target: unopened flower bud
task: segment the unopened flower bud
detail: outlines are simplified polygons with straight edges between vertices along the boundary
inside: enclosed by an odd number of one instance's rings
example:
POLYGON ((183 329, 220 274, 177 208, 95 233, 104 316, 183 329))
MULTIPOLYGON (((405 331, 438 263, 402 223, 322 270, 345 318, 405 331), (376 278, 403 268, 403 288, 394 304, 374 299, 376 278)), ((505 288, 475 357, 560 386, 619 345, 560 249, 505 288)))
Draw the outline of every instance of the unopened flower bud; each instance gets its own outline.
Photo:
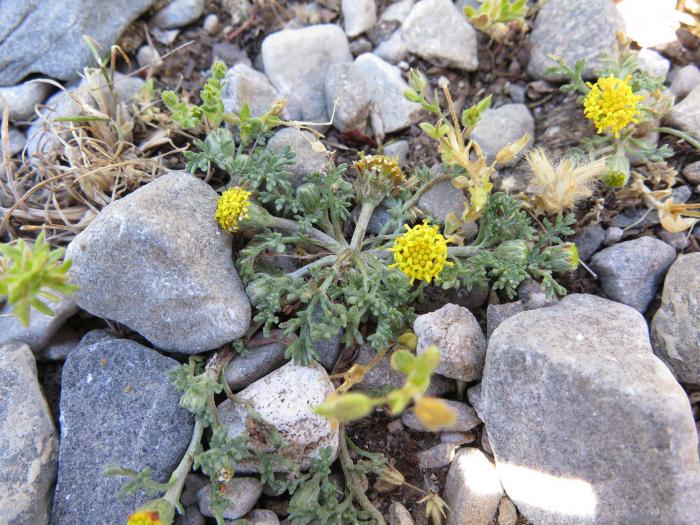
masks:
POLYGON ((505 241, 496 248, 495 253, 497 257, 520 263, 525 263, 530 255, 530 248, 527 242, 523 240, 511 240, 509 241, 505 241))
POLYGON ((350 393, 337 396, 330 395, 322 404, 315 407, 314 411, 318 414, 324 417, 342 422, 347 422, 362 418, 369 414, 372 410, 374 405, 370 397, 360 393, 350 393))
POLYGON ((561 272, 568 272, 573 271, 579 266, 580 260, 578 249, 574 243, 569 242, 563 244, 549 247, 544 250, 544 256, 550 258, 550 266, 554 271, 561 272))
POLYGON ((506 146, 499 150, 496 156, 496 164, 501 165, 508 164, 516 160, 521 151, 531 142, 532 137, 526 133, 518 140, 506 146))

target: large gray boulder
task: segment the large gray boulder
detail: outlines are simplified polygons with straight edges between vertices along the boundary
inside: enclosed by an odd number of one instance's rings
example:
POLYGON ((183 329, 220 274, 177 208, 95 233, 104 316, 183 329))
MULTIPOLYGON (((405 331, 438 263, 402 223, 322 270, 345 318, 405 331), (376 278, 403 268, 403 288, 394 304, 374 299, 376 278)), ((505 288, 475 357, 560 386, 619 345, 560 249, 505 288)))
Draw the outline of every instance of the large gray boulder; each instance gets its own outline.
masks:
POLYGON ((651 326, 653 349, 671 369, 679 381, 700 387, 700 253, 690 253, 679 257, 673 264, 667 273, 661 298, 661 305, 654 317, 651 326))
POLYGON ((35 360, 28 346, 21 343, 0 344, 0 522, 18 525, 46 525, 48 521, 51 499, 51 490, 55 478, 58 444, 55 426, 38 380, 35 360))
POLYGON ((612 0, 550 0, 543 4, 537 15, 530 38, 532 45, 531 56, 527 71, 534 78, 550 80, 565 80, 562 75, 544 74, 546 69, 557 64, 547 56, 552 54, 562 58, 571 68, 580 59, 586 59, 586 66, 583 73, 584 78, 593 79, 595 70, 601 66, 601 54, 608 54, 613 57, 617 57, 619 51, 616 33, 624 29, 624 23, 612 0))
POLYGON ((698 439, 687 396, 666 367, 651 351, 646 322, 638 312, 627 306, 590 295, 570 295, 554 306, 523 312, 503 321, 490 338, 482 386, 483 416, 503 488, 528 520, 539 525, 598 525, 635 523, 688 525, 700 523, 700 465, 698 461, 698 439))
POLYGON ((273 85, 288 101, 287 110, 292 118, 313 122, 327 122, 328 118, 324 93, 326 74, 330 64, 352 61, 348 40, 342 29, 334 24, 323 24, 296 29, 286 29, 267 36, 263 42, 261 52, 265 72, 273 85))
POLYGON ((166 482, 187 448, 192 433, 194 422, 191 414, 179 406, 180 393, 169 382, 167 372, 178 367, 178 362, 130 340, 106 339, 91 345, 80 346, 70 353, 63 368, 60 409, 61 429, 58 477, 51 520, 52 525, 89 522, 90 517, 100 518, 90 523, 125 523, 129 513, 149 499, 145 493, 119 500, 117 493, 128 478, 103 476, 104 468, 111 463, 138 471, 146 467, 152 467, 154 480, 166 482))
POLYGON ((218 196, 210 186, 192 175, 182 172, 170 172, 123 198, 107 206, 89 226, 71 242, 66 251, 66 257, 74 261, 70 271, 71 280, 80 287, 74 298, 81 307, 94 315, 125 324, 165 351, 175 351, 193 354, 216 348, 241 336, 249 326, 251 311, 250 304, 234 267, 231 253, 232 235, 220 229, 214 217, 218 196))
POLYGON ((0 30, 0 86, 14 85, 32 73, 38 73, 63 80, 75 80, 84 67, 94 63, 94 59, 83 39, 83 35, 89 35, 101 50, 108 50, 126 27, 153 4, 155 0, 113 0, 107 1, 85 0, 27 0, 23 1, 5 1, 0 3, 0 19, 2 23, 0 30))

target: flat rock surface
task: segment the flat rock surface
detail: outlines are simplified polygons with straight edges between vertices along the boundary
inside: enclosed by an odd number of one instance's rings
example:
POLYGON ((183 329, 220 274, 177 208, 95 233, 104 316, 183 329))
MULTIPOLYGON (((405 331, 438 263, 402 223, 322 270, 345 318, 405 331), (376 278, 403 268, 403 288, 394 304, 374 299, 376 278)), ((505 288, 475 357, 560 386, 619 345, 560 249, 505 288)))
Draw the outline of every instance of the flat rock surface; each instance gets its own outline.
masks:
POLYGON ((698 439, 687 396, 666 366, 652 353, 646 321, 635 309, 592 295, 569 295, 555 306, 524 312, 503 322, 490 338, 482 387, 484 420, 500 478, 509 497, 530 522, 545 525, 580 525, 630 523, 662 523, 688 525, 700 522, 700 466, 698 462, 698 439))
POLYGON ((178 367, 178 362, 130 340, 109 339, 86 346, 80 346, 69 354, 63 369, 60 410, 61 429, 58 478, 51 521, 53 525, 84 522, 87 516, 99 516, 102 523, 125 523, 129 513, 149 499, 143 494, 119 500, 116 494, 127 479, 123 477, 105 477, 101 474, 107 465, 113 464, 139 471, 147 466, 152 468, 154 480, 166 482, 186 450, 192 433, 194 422, 190 413, 179 407, 180 394, 168 381, 167 372, 178 367))
POLYGON ((220 229, 214 217, 218 196, 211 187, 192 175, 182 172, 170 172, 106 207, 68 246, 65 256, 73 261, 69 276, 80 288, 74 298, 81 307, 94 315, 126 324, 163 350, 190 353, 198 353, 216 348, 241 336, 250 323, 251 307, 233 264, 231 252, 232 235, 220 229))

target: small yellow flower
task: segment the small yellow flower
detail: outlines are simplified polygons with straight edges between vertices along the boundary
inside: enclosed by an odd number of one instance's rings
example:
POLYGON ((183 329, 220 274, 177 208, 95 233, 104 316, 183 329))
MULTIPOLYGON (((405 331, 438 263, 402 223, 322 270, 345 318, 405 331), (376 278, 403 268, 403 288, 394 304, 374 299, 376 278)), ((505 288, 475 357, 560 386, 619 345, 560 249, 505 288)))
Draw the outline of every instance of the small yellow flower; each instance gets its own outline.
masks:
POLYGON ((630 76, 623 80, 615 77, 599 78, 595 84, 587 83, 591 90, 584 99, 585 116, 594 122, 599 134, 607 132, 614 134, 615 138, 619 138, 620 131, 631 123, 639 123, 637 118, 638 113, 637 104, 644 97, 634 94, 630 85, 630 76))
POLYGON ((149 511, 138 511, 131 514, 128 518, 127 525, 163 525, 159 518, 159 513, 155 511, 149 511))
POLYGON ((436 431, 447 427, 456 421, 456 415, 443 400, 436 398, 426 396, 417 399, 414 409, 415 414, 424 426, 431 431, 436 431))
POLYGON ((388 250, 393 252, 395 264, 390 264, 389 268, 397 267, 400 271, 411 278, 411 284, 416 279, 425 281, 429 283, 438 277, 445 266, 450 266, 454 263, 447 262, 447 240, 438 230, 438 226, 431 226, 425 220, 424 223, 411 228, 405 224, 406 233, 396 239, 393 247, 388 250))
POLYGON ((251 204, 250 199, 251 193, 240 187, 232 187, 225 191, 221 196, 218 201, 215 217, 222 229, 230 232, 234 232, 238 230, 239 221, 248 217, 249 208, 251 204))
POLYGON ((373 174, 390 181, 396 186, 404 182, 405 178, 396 158, 383 155, 366 155, 360 151, 360 159, 353 164, 353 165, 358 172, 364 172, 373 174))

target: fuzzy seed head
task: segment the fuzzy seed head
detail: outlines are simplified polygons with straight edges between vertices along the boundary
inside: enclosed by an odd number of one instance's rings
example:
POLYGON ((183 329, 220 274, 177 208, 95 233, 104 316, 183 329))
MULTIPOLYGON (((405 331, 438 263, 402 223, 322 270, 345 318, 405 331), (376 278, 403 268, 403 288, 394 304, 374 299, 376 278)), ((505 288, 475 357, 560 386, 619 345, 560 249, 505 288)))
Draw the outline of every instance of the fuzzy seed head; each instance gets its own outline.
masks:
POLYGON ((447 262, 447 240, 438 230, 438 226, 431 226, 425 220, 424 223, 411 228, 405 225, 406 233, 396 239, 393 247, 388 250, 393 252, 395 263, 388 268, 397 268, 411 279, 412 284, 416 279, 425 281, 429 283, 438 277, 445 266, 450 266, 454 263, 447 262))
POLYGON ((366 155, 360 152, 360 159, 352 165, 360 172, 370 173, 382 179, 389 181, 394 185, 399 185, 404 182, 405 178, 396 158, 391 157, 384 155, 366 155))
POLYGON ((584 99, 584 108, 585 116, 593 121, 599 134, 611 133, 618 139, 621 130, 631 123, 638 123, 638 112, 637 103, 644 98, 634 94, 630 85, 630 76, 623 80, 615 77, 599 78, 595 84, 586 83, 591 89, 584 99))
POLYGON ((215 217, 221 228, 232 233, 238 230, 239 222, 243 219, 247 218, 251 203, 250 201, 251 193, 240 187, 232 187, 225 191, 221 196, 218 201, 215 217))

